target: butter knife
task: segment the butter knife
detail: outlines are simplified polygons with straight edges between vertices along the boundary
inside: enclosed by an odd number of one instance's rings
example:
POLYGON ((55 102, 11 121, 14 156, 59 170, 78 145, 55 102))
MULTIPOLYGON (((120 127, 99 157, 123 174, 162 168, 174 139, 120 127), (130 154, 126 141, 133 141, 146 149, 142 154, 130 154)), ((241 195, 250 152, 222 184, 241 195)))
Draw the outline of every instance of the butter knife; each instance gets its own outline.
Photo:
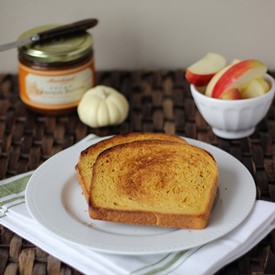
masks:
POLYGON ((3 51, 17 47, 21 47, 28 44, 36 42, 46 41, 46 40, 62 36, 68 35, 89 29, 97 25, 98 21, 97 19, 85 19, 83 20, 68 24, 57 27, 35 34, 30 37, 26 39, 20 40, 13 42, 1 45, 0 46, 0 52, 3 51))

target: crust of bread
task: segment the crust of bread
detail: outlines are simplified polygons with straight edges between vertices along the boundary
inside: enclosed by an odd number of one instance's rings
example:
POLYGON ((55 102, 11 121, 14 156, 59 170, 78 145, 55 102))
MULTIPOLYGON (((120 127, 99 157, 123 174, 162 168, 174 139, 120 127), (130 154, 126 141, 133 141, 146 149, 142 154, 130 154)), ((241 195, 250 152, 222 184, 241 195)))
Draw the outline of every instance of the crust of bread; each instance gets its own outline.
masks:
POLYGON ((92 178, 92 168, 99 154, 103 151, 114 146, 138 140, 146 140, 150 139, 155 140, 155 139, 176 141, 186 143, 184 139, 178 136, 169 134, 161 133, 150 133, 134 132, 129 133, 117 135, 103 140, 95 144, 90 146, 81 152, 78 162, 76 165, 77 178, 82 190, 83 194, 87 201, 89 200, 91 180, 92 178))
POLYGON ((89 210, 89 215, 94 219, 106 221, 124 223, 129 224, 144 225, 151 226, 170 227, 188 229, 204 229, 207 225, 210 212, 208 210, 205 214, 191 215, 183 214, 163 213, 157 212, 133 211, 119 210, 119 211, 111 209, 96 208, 90 207, 89 210))
POLYGON ((159 140, 139 140, 117 145, 103 151, 99 154, 94 165, 89 200, 89 215, 94 219, 131 224, 151 225, 181 228, 202 229, 207 226, 218 186, 218 169, 216 161, 210 153, 202 149, 192 145, 175 141, 159 140))

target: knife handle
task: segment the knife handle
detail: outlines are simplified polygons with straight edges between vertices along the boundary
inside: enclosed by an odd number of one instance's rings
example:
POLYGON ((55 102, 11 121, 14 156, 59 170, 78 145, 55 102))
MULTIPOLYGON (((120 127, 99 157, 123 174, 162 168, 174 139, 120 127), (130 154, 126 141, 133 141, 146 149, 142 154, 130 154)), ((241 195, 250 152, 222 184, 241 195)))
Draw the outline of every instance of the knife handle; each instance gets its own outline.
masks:
POLYGON ((98 21, 97 19, 83 19, 85 20, 78 21, 74 23, 68 24, 41 32, 33 36, 35 37, 34 41, 42 41, 54 38, 79 32, 79 31, 83 31, 87 29, 91 28, 97 25, 98 21))

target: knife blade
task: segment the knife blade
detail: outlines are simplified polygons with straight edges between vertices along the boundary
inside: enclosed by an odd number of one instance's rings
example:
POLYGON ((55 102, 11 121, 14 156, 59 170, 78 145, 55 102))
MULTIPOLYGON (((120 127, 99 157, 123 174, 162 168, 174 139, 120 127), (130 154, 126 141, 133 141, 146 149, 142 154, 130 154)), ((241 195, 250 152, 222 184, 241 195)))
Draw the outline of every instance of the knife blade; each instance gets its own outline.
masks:
POLYGON ((54 38, 67 35, 70 35, 77 32, 86 30, 93 27, 97 25, 98 21, 97 19, 85 19, 73 23, 67 24, 57 27, 44 31, 38 33, 31 36, 31 37, 13 42, 1 45, 0 46, 0 52, 3 51, 14 48, 23 46, 32 43, 45 41, 54 38))

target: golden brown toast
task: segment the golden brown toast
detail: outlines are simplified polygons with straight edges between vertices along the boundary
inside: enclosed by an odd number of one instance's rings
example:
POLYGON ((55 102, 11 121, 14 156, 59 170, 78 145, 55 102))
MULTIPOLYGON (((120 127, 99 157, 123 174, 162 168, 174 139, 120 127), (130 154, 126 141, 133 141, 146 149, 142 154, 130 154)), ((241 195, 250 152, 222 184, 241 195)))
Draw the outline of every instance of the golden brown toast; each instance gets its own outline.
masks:
POLYGON ((140 140, 115 146, 100 153, 93 167, 93 174, 89 202, 89 213, 92 218, 101 220, 133 224, 153 225, 169 227, 199 229, 206 228, 218 186, 218 169, 216 161, 210 153, 198 147, 185 143, 163 140, 140 140))
POLYGON ((89 197, 90 189, 92 174, 92 168, 95 161, 98 155, 103 151, 114 146, 119 144, 131 142, 136 140, 155 139, 168 140, 172 140, 184 143, 186 143, 186 141, 180 137, 175 135, 171 135, 163 133, 148 133, 132 132, 134 133, 123 134, 114 136, 110 138, 104 140, 89 147, 80 153, 80 157, 76 166, 78 181, 82 189, 84 196, 88 202, 89 197))

